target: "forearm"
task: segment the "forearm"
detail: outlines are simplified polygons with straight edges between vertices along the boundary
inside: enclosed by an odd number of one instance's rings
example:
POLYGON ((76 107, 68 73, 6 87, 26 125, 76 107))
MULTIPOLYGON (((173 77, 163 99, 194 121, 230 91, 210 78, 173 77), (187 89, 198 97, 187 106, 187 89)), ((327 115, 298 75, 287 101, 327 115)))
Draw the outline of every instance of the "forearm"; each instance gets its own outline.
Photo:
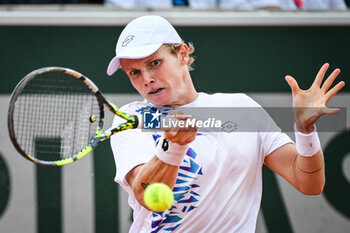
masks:
POLYGON ((311 195, 317 195, 322 193, 325 182, 325 172, 323 154, 320 149, 316 154, 311 157, 305 157, 298 154, 295 159, 294 162, 293 170, 296 182, 297 189, 304 194, 311 195))
POLYGON ((317 131, 316 130, 316 126, 312 125, 307 133, 300 133, 296 126, 295 130, 296 142, 296 147, 297 155, 295 159, 293 169, 295 174, 295 178, 299 187, 298 188, 303 194, 313 195, 322 193, 325 181, 324 166, 324 162, 323 155, 317 131))
MULTIPOLYGON (((322 115, 339 113, 340 109, 336 108, 327 108, 326 105, 331 98, 340 90, 344 87, 345 83, 342 81, 331 88, 334 81, 341 71, 337 68, 330 74, 326 80, 323 80, 326 73, 329 67, 329 63, 325 63, 321 68, 317 74, 312 85, 309 89, 305 90, 300 89, 296 80, 291 76, 287 75, 285 78, 292 91, 294 115, 296 130, 296 148, 289 148, 287 159, 280 162, 268 162, 272 168, 279 172, 296 188, 303 193, 308 194, 320 194, 323 190, 325 179, 325 171, 322 152, 315 126, 316 122, 322 115), (275 165, 282 164, 281 167, 275 165)), ((279 150, 283 152, 286 150, 279 150)))
POLYGON ((167 185, 172 189, 175 185, 179 167, 168 164, 161 161, 158 157, 154 156, 149 162, 141 166, 138 171, 135 177, 130 185, 132 188, 136 198, 141 205, 145 206, 143 199, 143 194, 145 189, 149 184, 159 182, 163 183, 167 185))

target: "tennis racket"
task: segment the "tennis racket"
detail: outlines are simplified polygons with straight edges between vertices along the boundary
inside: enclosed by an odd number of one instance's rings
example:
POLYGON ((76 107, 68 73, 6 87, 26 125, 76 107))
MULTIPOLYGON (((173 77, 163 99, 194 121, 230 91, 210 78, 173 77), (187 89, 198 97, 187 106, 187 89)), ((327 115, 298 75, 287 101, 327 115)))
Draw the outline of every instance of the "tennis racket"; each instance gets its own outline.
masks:
POLYGON ((18 84, 14 90, 11 97, 8 114, 8 126, 10 137, 17 151, 26 158, 35 163, 43 165, 54 166, 62 166, 73 162, 82 158, 90 152, 98 145, 114 134, 125 130, 142 127, 141 121, 138 116, 129 114, 120 110, 112 103, 107 100, 92 81, 80 73, 71 69, 59 67, 45 67, 34 71, 25 76, 18 84), (121 124, 103 131, 103 126, 105 114, 105 107, 118 116, 126 120, 121 124))

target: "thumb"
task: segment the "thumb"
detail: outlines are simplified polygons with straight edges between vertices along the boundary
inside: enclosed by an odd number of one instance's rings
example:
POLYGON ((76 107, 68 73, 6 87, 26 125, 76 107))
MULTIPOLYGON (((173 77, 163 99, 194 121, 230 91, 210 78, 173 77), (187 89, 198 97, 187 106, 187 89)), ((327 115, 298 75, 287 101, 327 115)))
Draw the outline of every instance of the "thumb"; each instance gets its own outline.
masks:
POLYGON ((340 109, 338 108, 323 108, 322 114, 324 115, 327 114, 336 114, 340 112, 340 109))

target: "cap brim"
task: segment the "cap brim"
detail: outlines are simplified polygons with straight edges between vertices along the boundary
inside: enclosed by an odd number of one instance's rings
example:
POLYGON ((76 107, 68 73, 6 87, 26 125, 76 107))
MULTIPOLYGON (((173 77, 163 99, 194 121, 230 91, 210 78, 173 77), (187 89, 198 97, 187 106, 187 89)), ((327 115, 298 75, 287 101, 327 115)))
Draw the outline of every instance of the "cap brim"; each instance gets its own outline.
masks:
POLYGON ((127 50, 119 54, 111 60, 108 66, 107 70, 107 74, 110 76, 114 74, 120 67, 120 59, 139 59, 147 57, 151 55, 159 49, 162 45, 162 43, 156 43, 156 44, 141 46, 134 47, 127 50))
POLYGON ((107 69, 107 73, 110 77, 112 75, 119 69, 120 65, 120 59, 118 57, 114 57, 110 62, 107 69))

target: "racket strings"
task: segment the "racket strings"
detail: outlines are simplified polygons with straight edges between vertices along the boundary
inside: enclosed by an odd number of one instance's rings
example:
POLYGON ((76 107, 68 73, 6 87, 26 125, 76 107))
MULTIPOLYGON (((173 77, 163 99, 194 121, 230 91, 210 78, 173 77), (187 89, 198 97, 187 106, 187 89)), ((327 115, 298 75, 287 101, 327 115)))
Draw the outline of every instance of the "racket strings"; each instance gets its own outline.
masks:
POLYGON ((81 80, 64 73, 52 72, 48 72, 35 77, 28 82, 17 99, 14 114, 14 125, 16 138, 19 144, 26 154, 28 154, 35 158, 47 161, 53 161, 68 158, 80 152, 90 141, 96 131, 97 125, 100 120, 100 111, 97 99, 91 91, 81 80), (96 123, 91 122, 91 116, 96 116, 96 123))

